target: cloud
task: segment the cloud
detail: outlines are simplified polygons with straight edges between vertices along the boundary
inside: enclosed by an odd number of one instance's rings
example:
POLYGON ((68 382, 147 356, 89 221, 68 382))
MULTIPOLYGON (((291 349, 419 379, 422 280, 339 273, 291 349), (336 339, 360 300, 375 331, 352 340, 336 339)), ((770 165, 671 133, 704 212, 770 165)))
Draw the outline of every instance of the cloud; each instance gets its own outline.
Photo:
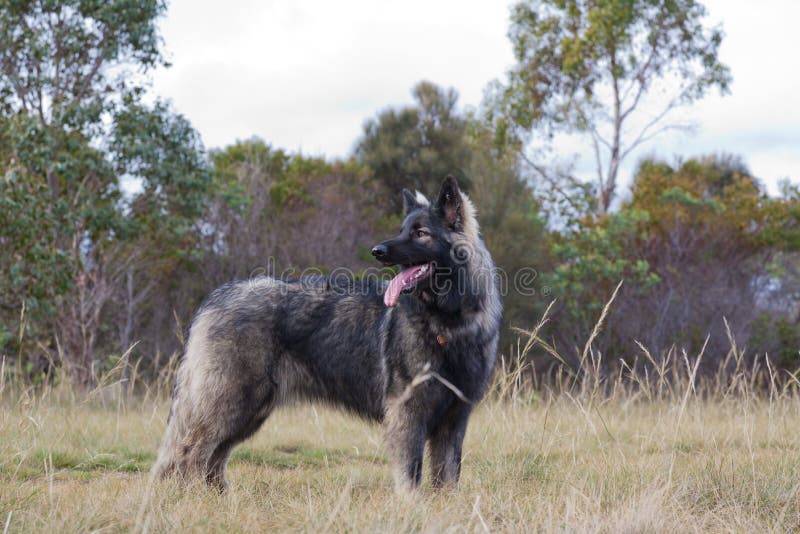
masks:
MULTIPOLYGON (((161 28, 173 67, 154 73, 154 93, 168 98, 192 121, 209 147, 219 147, 256 134, 276 146, 331 156, 345 156, 350 152, 365 120, 387 106, 411 103, 411 87, 422 78, 459 90, 462 105, 478 105, 487 82, 502 77, 514 61, 507 35, 509 3, 417 0, 378 2, 347 0, 336 2, 304 0, 242 1, 222 4, 208 0, 173 0, 161 28)), ((737 152, 772 189, 778 177, 800 177, 800 106, 796 105, 800 84, 800 72, 796 68, 796 21, 800 19, 800 4, 794 0, 773 0, 757 3, 707 0, 710 24, 722 23, 726 34, 720 57, 733 69, 734 81, 730 97, 712 95, 685 111, 679 118, 692 120, 701 126, 695 136, 668 135, 641 148, 623 169, 623 181, 629 178, 637 158, 654 152, 670 160, 674 154, 690 156, 717 151, 737 152)), ((591 174, 594 165, 588 145, 570 142, 558 149, 583 154, 578 167, 591 174)))
POLYGON ((359 133, 364 120, 387 106, 411 102, 410 88, 422 78, 459 89, 462 103, 477 105, 487 80, 501 76, 512 60, 510 45, 505 37, 508 8, 495 2, 469 3, 454 1, 357 2, 285 1, 227 4, 223 10, 217 2, 174 0, 162 28, 174 67, 155 73, 154 92, 171 97, 178 109, 191 119, 209 146, 220 146, 255 134, 278 146, 335 156, 347 155, 359 133))

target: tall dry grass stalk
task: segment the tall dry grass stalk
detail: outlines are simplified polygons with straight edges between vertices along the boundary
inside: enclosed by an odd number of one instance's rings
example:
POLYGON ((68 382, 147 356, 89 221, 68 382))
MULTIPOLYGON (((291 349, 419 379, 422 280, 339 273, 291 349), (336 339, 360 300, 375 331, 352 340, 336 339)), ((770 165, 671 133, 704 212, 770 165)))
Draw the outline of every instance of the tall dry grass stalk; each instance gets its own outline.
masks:
MULTIPOLYGON (((96 377, 96 387, 86 395, 75 394, 67 376, 55 376, 39 387, 25 386, 6 357, 0 363, 0 522, 6 532, 39 531, 305 530, 310 531, 556 531, 605 532, 682 531, 795 531, 800 524, 800 385, 796 374, 777 371, 767 356, 749 359, 730 335, 730 349, 719 369, 701 372, 704 356, 674 349, 656 356, 642 346, 631 362, 620 361, 612 373, 592 345, 613 300, 612 295, 574 367, 540 336, 552 307, 531 330, 522 330, 515 350, 503 356, 490 393, 477 407, 465 442, 463 476, 459 491, 435 494, 428 487, 416 501, 397 500, 393 493, 380 428, 320 406, 299 406, 275 412, 256 437, 238 449, 231 464, 232 490, 223 497, 201 486, 181 487, 171 483, 155 483, 147 476, 166 420, 168 395, 178 356, 171 357, 156 380, 145 382, 124 353, 113 370, 96 377), (530 362, 534 350, 548 354, 559 367, 545 380, 530 362)), ((440 380, 429 373, 419 380, 440 380)))

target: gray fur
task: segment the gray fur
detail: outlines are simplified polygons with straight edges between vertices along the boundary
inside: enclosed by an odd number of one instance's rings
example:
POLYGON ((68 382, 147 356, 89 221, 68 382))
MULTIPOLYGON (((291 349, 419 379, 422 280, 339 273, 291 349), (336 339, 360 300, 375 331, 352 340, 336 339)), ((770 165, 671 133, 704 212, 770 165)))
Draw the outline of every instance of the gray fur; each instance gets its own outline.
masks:
POLYGON ((266 277, 228 283, 211 293, 194 316, 176 380, 168 425, 153 473, 159 477, 175 475, 185 480, 199 477, 221 490, 226 486, 225 467, 234 446, 254 433, 275 408, 297 401, 324 402, 385 425, 387 447, 398 491, 413 491, 420 486, 423 452, 426 441, 430 449, 432 483, 436 488, 457 482, 460 472, 462 444, 470 411, 483 394, 494 367, 502 309, 494 276, 494 266, 479 233, 472 206, 449 177, 437 202, 431 205, 421 194, 408 195, 403 231, 398 238, 385 242, 391 254, 400 257, 422 256, 419 261, 434 261, 440 278, 462 283, 460 289, 440 290, 433 281, 402 295, 394 309, 383 304, 384 283, 376 281, 337 281, 318 279, 282 281, 266 277), (467 243, 471 254, 465 259, 449 260, 454 244, 467 243), (416 243, 413 229, 424 223, 432 235, 416 243), (460 210, 449 226, 442 221, 453 209, 460 210))

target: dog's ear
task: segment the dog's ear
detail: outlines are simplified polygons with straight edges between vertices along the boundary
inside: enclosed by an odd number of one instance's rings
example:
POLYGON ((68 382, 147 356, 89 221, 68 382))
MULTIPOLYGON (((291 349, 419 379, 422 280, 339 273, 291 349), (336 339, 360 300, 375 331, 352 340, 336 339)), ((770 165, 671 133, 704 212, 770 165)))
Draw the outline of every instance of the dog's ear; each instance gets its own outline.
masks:
POLYGON ((407 215, 412 211, 418 208, 427 207, 429 203, 422 193, 418 192, 415 194, 407 189, 403 189, 403 204, 404 214, 407 215))
POLYGON ((435 206, 437 212, 442 218, 451 228, 456 229, 461 228, 463 219, 462 216, 462 203, 461 194, 456 180, 452 175, 448 175, 444 180, 435 206))

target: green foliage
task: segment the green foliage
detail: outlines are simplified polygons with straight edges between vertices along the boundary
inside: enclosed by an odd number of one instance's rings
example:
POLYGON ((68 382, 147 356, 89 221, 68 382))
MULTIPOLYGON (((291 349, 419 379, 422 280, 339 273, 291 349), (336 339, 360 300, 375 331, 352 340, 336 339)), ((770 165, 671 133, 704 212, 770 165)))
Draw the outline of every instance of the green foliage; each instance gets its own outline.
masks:
POLYGON ((675 169, 663 163, 644 161, 640 165, 632 186, 631 207, 648 210, 654 220, 651 229, 663 238, 681 228, 693 228, 697 238, 705 239, 707 243, 705 253, 719 256, 726 250, 734 249, 739 252, 753 253, 775 247, 785 250, 796 250, 798 224, 797 201, 792 199, 770 198, 738 158, 724 155, 688 160, 675 169))
POLYGON ((246 185, 239 179, 241 172, 249 168, 263 172, 273 176, 284 176, 290 157, 287 153, 279 149, 275 150, 258 138, 253 138, 245 141, 239 141, 221 150, 213 150, 210 155, 214 170, 216 182, 222 199, 226 206, 242 214, 248 209, 251 203, 251 198, 247 195, 246 185))
POLYGON ((131 0, 6 1, 0 8, 0 176, 0 201, 3 207, 0 241, 3 245, 0 287, 0 319, 6 332, 15 330, 24 303, 29 326, 23 342, 46 351, 55 348, 54 337, 59 339, 63 357, 79 383, 86 383, 95 364, 94 346, 100 333, 105 304, 123 290, 119 278, 128 274, 130 299, 135 291, 136 262, 145 263, 142 244, 157 247, 160 258, 196 249, 192 227, 205 208, 211 179, 199 139, 187 121, 158 101, 152 108, 140 104, 144 90, 142 74, 162 62, 156 21, 166 8, 160 0, 131 0), (141 184, 142 193, 122 195, 123 181, 141 184))
POLYGON ((547 0, 523 0, 513 7, 509 34, 518 63, 512 71, 510 91, 512 116, 517 124, 528 130, 543 118, 556 126, 581 129, 592 128, 591 112, 607 107, 600 87, 604 84, 631 84, 632 90, 646 92, 658 78, 676 78, 681 84, 679 98, 688 103, 701 97, 713 86, 726 91, 731 81, 729 70, 716 59, 723 34, 719 29, 706 30, 701 23, 706 9, 694 0, 615 0, 607 2, 547 0))
POLYGON ((212 184, 212 175, 198 134, 184 117, 175 113, 164 102, 157 102, 151 109, 132 99, 128 99, 123 107, 115 112, 112 135, 109 149, 115 162, 117 175, 131 181, 137 181, 142 191, 133 195, 126 221, 140 232, 148 231, 153 233, 170 234, 171 240, 179 239, 187 233, 197 218, 203 214, 207 205, 207 194, 212 184))
POLYGON ((0 184, 0 240, 4 245, 0 257, 0 271, 3 275, 0 284, 0 298, 3 321, 9 330, 15 330, 22 306, 26 309, 29 325, 35 325, 27 330, 29 342, 36 343, 58 311, 65 295, 75 287, 75 281, 88 252, 85 239, 96 239, 102 234, 116 227, 119 221, 114 208, 120 196, 110 166, 102 153, 90 146, 90 140, 78 131, 69 131, 44 125, 35 117, 21 113, 3 120, 5 149, 0 155, 0 169, 3 175, 0 184))
POLYGON ((609 297, 620 280, 625 280, 626 285, 634 287, 639 292, 646 292, 659 283, 660 278, 651 268, 647 260, 637 256, 636 252, 648 238, 647 227, 651 217, 647 211, 631 208, 596 219, 587 219, 577 231, 560 237, 554 242, 553 253, 560 262, 552 272, 545 275, 544 284, 548 286, 566 309, 571 320, 577 320, 586 326, 596 319, 609 297))
POLYGON ((759 314, 752 326, 752 331, 750 339, 750 349, 768 355, 773 365, 778 368, 794 370, 800 367, 800 330, 796 321, 770 313, 764 312, 759 314))
POLYGON ((566 347, 580 347, 619 280, 624 280, 623 288, 613 305, 605 330, 594 345, 610 363, 638 352, 633 340, 640 341, 659 357, 674 344, 695 355, 708 340, 705 356, 713 367, 726 353, 729 342, 723 317, 727 320, 738 342, 759 353, 769 352, 778 365, 795 364, 797 328, 790 315, 795 308, 792 298, 786 298, 791 279, 788 268, 796 248, 798 228, 797 201, 791 198, 770 198, 737 157, 715 156, 689 160, 675 167, 651 159, 641 162, 632 186, 631 197, 616 214, 585 218, 577 229, 557 237, 552 250, 560 264, 544 278, 558 300, 562 321, 549 332, 566 347))
POLYGON ((551 269, 550 241, 541 212, 541 206, 526 182, 520 176, 517 147, 510 145, 503 146, 493 142, 496 138, 495 132, 483 123, 470 118, 467 139, 470 156, 466 168, 472 179, 471 197, 478 209, 482 235, 504 280, 504 327, 501 339, 502 347, 507 347, 516 337, 509 327, 526 328, 540 316, 547 302, 541 296, 542 274, 551 269))
POLYGON ((48 191, 40 184, 28 184, 7 173, 0 185, 0 242, 3 246, 0 250, 0 277, 3 281, 0 293, 0 306, 10 317, 15 311, 18 315, 22 304, 37 317, 41 316, 39 312, 49 315, 53 312, 53 304, 57 296, 64 294, 70 287, 72 276, 71 258, 53 243, 56 221, 46 216, 49 198, 48 191))
POLYGON ((636 147, 674 125, 663 124, 663 120, 673 107, 689 104, 701 98, 714 87, 727 91, 731 81, 730 70, 717 59, 723 32, 717 28, 708 29, 703 26, 705 8, 695 0, 613 0, 601 2, 590 0, 521 0, 513 6, 509 33, 517 63, 509 72, 507 85, 503 91, 495 91, 496 121, 507 126, 513 125, 524 133, 536 131, 546 138, 559 131, 583 133, 591 140, 596 167, 597 213, 607 213, 616 192, 619 165, 636 147), (638 110, 651 96, 661 110, 644 117, 639 131, 632 131, 628 125, 638 110))
POLYGON ((208 248, 213 256, 204 262, 214 283, 221 283, 235 277, 244 277, 259 273, 288 276, 296 276, 309 267, 324 272, 337 268, 361 269, 372 264, 374 260, 367 251, 379 239, 376 230, 382 226, 387 195, 368 169, 355 160, 333 161, 286 152, 253 138, 211 153, 218 190, 206 223, 215 230, 209 238, 208 248))
MULTIPOLYGON (((471 183, 465 165, 470 158, 464 139, 467 125, 464 118, 456 111, 457 93, 452 89, 444 90, 429 82, 422 81, 413 90, 416 106, 397 109, 389 109, 380 113, 377 118, 368 120, 364 126, 364 131, 355 151, 356 158, 374 171, 376 177, 385 187, 387 191, 399 191, 403 188, 418 189, 429 196, 437 192, 442 179, 448 174, 453 174, 465 190, 469 190, 471 183)), ((393 212, 402 209, 401 195, 394 195, 389 201, 393 212)))
POLYGON ((142 91, 140 87, 131 84, 126 72, 108 67, 125 65, 145 71, 161 62, 160 43, 156 21, 165 11, 165 2, 158 0, 113 0, 107 1, 85 0, 13 0, 4 3, 0 11, 0 107, 8 112, 22 109, 36 114, 43 124, 62 124, 69 129, 95 130, 102 115, 109 107, 109 103, 122 93, 142 91))

